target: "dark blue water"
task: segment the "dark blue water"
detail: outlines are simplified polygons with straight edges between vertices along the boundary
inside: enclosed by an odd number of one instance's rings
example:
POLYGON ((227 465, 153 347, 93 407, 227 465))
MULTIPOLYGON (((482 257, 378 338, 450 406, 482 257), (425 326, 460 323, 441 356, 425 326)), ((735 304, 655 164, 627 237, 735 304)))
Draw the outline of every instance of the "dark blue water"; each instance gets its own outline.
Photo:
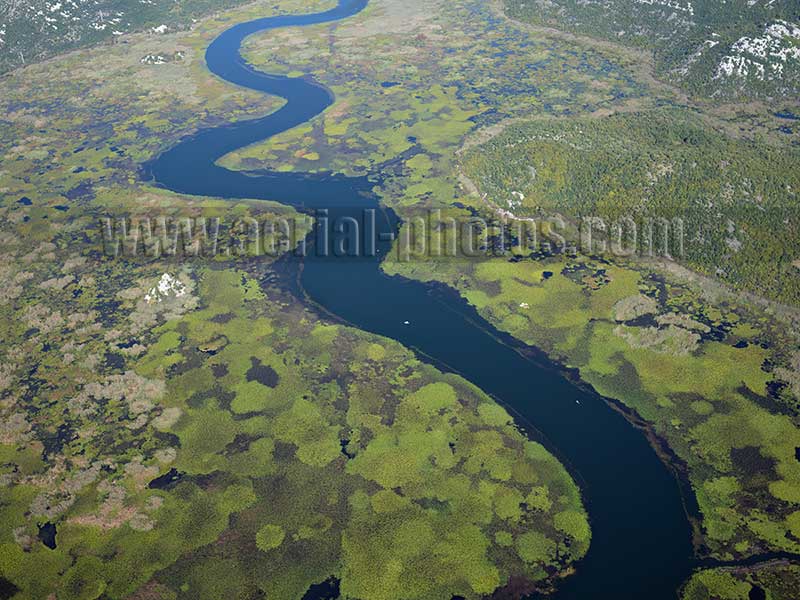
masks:
MULTIPOLYGON (((376 211, 377 255, 345 260, 318 252, 302 261, 285 259, 282 268, 316 304, 359 328, 396 339, 441 366, 458 372, 511 408, 523 426, 532 423, 581 483, 594 532, 591 548, 575 574, 559 585, 558 599, 672 599, 693 565, 690 530, 675 477, 662 463, 643 435, 594 393, 569 382, 561 371, 543 359, 524 355, 511 339, 495 330, 451 290, 383 275, 378 263, 388 251, 399 222, 391 210, 376 211)), ((332 21, 356 14, 366 6, 366 0, 342 0, 337 8, 319 14, 266 18, 238 25, 222 34, 209 47, 206 58, 210 69, 226 81, 288 100, 281 109, 263 118, 203 131, 182 141, 145 168, 160 185, 181 193, 237 199, 269 199, 311 211, 330 209, 320 229, 332 232, 338 219, 351 218, 363 223, 364 209, 380 208, 380 199, 372 193, 369 180, 332 175, 264 172, 243 174, 215 166, 215 161, 228 152, 275 135, 313 118, 332 104, 333 96, 325 87, 309 78, 290 78, 260 73, 243 61, 238 50, 244 38, 258 31, 332 21)))

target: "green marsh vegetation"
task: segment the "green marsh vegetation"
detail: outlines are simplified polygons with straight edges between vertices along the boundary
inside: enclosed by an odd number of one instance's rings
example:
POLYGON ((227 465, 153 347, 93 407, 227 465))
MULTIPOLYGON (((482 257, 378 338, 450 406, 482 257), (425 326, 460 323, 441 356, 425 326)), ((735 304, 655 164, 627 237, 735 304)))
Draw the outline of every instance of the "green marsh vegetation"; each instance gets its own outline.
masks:
MULTIPOLYGON (((279 104, 223 84, 207 74, 201 60, 203 48, 224 26, 273 11, 271 3, 260 3, 203 21, 190 33, 132 36, 127 44, 80 52, 7 75, 0 174, 3 197, 3 339, 10 340, 3 363, 2 504, 2 575, 35 598, 57 589, 65 598, 122 597, 139 587, 141 596, 211 598, 248 595, 258 587, 289 598, 335 574, 351 597, 477 596, 517 575, 542 582, 567 568, 586 551, 590 535, 576 488, 561 466, 538 445, 524 440, 503 409, 463 381, 421 364, 402 347, 347 328, 323 323, 283 293, 223 264, 181 270, 162 261, 120 266, 100 262, 80 245, 107 211, 180 215, 292 213, 275 205, 191 200, 156 190, 139 180, 137 166, 180 137, 205 126, 260 115, 279 104), (141 299, 166 271, 191 292, 152 307, 141 299), (57 548, 50 551, 37 540, 37 523, 58 523, 57 548), (164 65, 143 65, 142 56, 182 51, 184 59, 164 65), (170 489, 149 489, 148 483, 172 470, 182 475, 170 489)), ((250 39, 245 53, 258 68, 293 74, 312 73, 335 91, 338 103, 313 123, 224 158, 224 165, 248 170, 259 167, 388 175, 378 191, 406 219, 430 207, 442 207, 443 217, 492 212, 457 176, 461 168, 482 188, 499 165, 481 163, 476 154, 457 155, 466 134, 486 142, 499 122, 526 117, 566 117, 514 127, 570 133, 575 116, 594 114, 592 123, 579 121, 590 141, 609 136, 618 146, 660 151, 646 122, 653 117, 699 136, 701 147, 676 144, 680 161, 704 164, 704 177, 688 181, 702 191, 723 188, 724 176, 707 177, 717 157, 742 156, 728 170, 763 177, 766 197, 776 204, 774 163, 793 160, 794 153, 729 140, 701 120, 671 109, 598 120, 600 113, 653 107, 647 86, 636 79, 636 64, 605 51, 529 34, 476 2, 376 2, 352 21, 250 39)), ((697 547, 717 558, 742 558, 775 549, 799 553, 797 342, 790 327, 760 310, 673 280, 661 281, 640 265, 574 257, 528 259, 471 264, 449 261, 386 262, 386 272, 451 284, 499 328, 565 362, 602 393, 636 411, 682 460, 701 509, 697 547)), ((737 253, 742 282, 755 282, 760 255, 765 278, 790 274, 788 255, 767 270, 774 245, 737 253)), ((713 572, 692 579, 686 593, 739 593, 745 586, 713 572)), ((538 202, 564 202, 577 174, 553 168, 554 190, 539 190, 538 202)), ((642 190, 647 165, 641 162, 635 180, 609 176, 606 190, 642 190)), ((688 182, 677 179, 654 192, 663 211, 675 211, 671 190, 688 182)), ((735 213, 760 233, 777 215, 753 212, 735 213)), ((280 3, 280 11, 306 12, 320 8, 301 1, 280 3)), ((587 205, 615 209, 615 202, 586 198, 587 205)), ((553 143, 547 156, 563 156, 564 149, 553 143)), ((590 159, 612 162, 600 149, 590 159)))
POLYGON ((748 600, 754 597, 764 597, 776 600, 790 600, 796 596, 797 590, 796 585, 800 572, 797 566, 776 561, 756 568, 722 568, 699 572, 687 583, 682 594, 683 600, 709 600, 713 599, 730 600, 748 600))
POLYGON ((776 376, 767 365, 774 353, 760 344, 779 334, 740 307, 714 308, 688 287, 660 282, 643 273, 588 258, 558 258, 537 261, 497 259, 471 263, 444 259, 431 264, 397 262, 384 265, 388 271, 429 278, 452 285, 491 322, 523 341, 542 348, 565 364, 578 369, 581 377, 605 396, 621 401, 649 423, 686 465, 702 514, 697 541, 715 556, 731 558, 772 550, 798 551, 800 540, 792 530, 800 500, 796 494, 800 464, 795 457, 800 438, 795 420, 798 407, 792 391, 785 387, 779 399, 771 398, 766 387, 776 376), (645 308, 630 314, 630 306, 640 295, 650 300, 636 303, 645 308))
POLYGON ((241 324, 245 332, 208 360, 206 366, 183 375, 188 381, 211 380, 203 371, 228 371, 216 384, 231 390, 207 394, 228 400, 194 401, 183 380, 176 381, 177 407, 192 406, 175 426, 187 452, 178 451, 175 467, 188 473, 227 470, 253 478, 259 501, 235 519, 232 547, 213 546, 171 568, 177 573, 189 568, 200 570, 235 551, 246 570, 245 582, 255 582, 270 595, 295 598, 311 585, 336 574, 342 579, 342 592, 349 597, 424 598, 460 594, 470 598, 492 591, 514 574, 524 573, 537 580, 585 552, 590 536, 577 489, 557 462, 540 445, 524 440, 503 410, 461 379, 442 375, 420 363, 399 346, 340 327, 322 324, 298 307, 283 304, 279 295, 243 302, 268 313, 261 319, 240 319, 242 299, 234 296, 242 278, 234 274, 208 273, 208 289, 226 290, 227 301, 217 301, 174 326, 192 341, 218 336, 241 324), (210 447, 190 440, 196 419, 218 419, 225 434, 210 447), (278 382, 271 388, 252 382, 242 383, 255 360, 274 369, 278 382), (538 554, 525 547, 525 534, 533 530, 546 541, 538 554), (256 465, 247 454, 256 453, 264 461, 264 448, 272 458, 256 465), (254 541, 264 554, 246 558, 254 541), (253 448, 237 454, 234 447, 253 448))
MULTIPOLYGON (((396 343, 323 322, 279 289, 262 288, 242 271, 201 269, 176 275, 190 293, 161 300, 152 323, 137 334, 138 352, 127 360, 124 373, 105 367, 83 386, 77 376, 85 365, 79 348, 69 367, 36 362, 43 380, 33 400, 17 402, 17 429, 6 431, 2 448, 4 465, 3 522, 11 525, 0 542, 0 571, 29 598, 57 592, 59 598, 126 597, 140 588, 174 597, 219 598, 222 571, 226 593, 248 598, 259 590, 277 598, 301 597, 310 586, 336 575, 347 598, 481 597, 504 585, 514 575, 542 585, 585 553, 591 536, 578 489, 561 464, 539 444, 525 439, 504 409, 463 380, 424 365, 396 343), (48 549, 36 539, 37 520, 58 523, 57 548, 48 549), (63 421, 69 429, 57 448, 43 445, 36 433, 58 428, 63 421), (76 389, 64 410, 53 395, 68 393, 64 386, 46 386, 47 379, 68 377, 76 389), (163 487, 149 484, 169 472, 177 476, 163 487)), ((125 301, 115 313, 133 332, 148 304, 140 296, 155 279, 149 278, 117 295, 125 301)), ((61 322, 50 322, 49 340, 58 345, 61 322)))
MULTIPOLYGON (((189 199, 155 189, 139 179, 138 165, 183 135, 206 126, 273 110, 277 103, 222 84, 205 73, 200 58, 205 44, 230 23, 265 14, 263 3, 204 21, 191 33, 134 36, 127 45, 83 51, 8 74, 0 183, 3 188, 1 334, 6 343, 0 376, 2 423, 0 430, 0 577, 21 598, 195 598, 248 597, 263 592, 279 598, 301 597, 308 587, 336 575, 344 595, 355 598, 481 597, 515 578, 545 589, 587 551, 591 534, 578 489, 561 464, 541 445, 525 438, 502 407, 465 381, 425 365, 400 345, 323 321, 274 284, 266 261, 240 272, 219 257, 215 264, 201 258, 183 265, 144 255, 109 261, 103 257, 99 220, 106 215, 237 218, 294 215, 292 210, 272 204, 189 199), (163 65, 142 64, 141 56, 181 51, 183 59, 163 65), (39 527, 51 523, 58 529, 50 549, 39 537, 39 527), (169 292, 154 293, 167 274, 169 292)), ((280 7, 300 13, 316 8, 297 1, 280 7)))

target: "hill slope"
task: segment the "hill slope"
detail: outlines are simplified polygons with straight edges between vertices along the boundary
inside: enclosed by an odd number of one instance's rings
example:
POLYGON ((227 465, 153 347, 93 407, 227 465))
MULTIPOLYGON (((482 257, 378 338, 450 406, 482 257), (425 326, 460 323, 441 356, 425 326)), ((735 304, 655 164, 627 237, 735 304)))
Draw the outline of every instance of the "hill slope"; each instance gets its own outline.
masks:
POLYGON ((721 98, 795 96, 800 93, 800 4, 792 0, 732 0, 725 2, 710 0, 505 0, 505 10, 510 17, 536 24, 556 27, 653 51, 658 75, 675 82, 693 94, 721 98))
POLYGON ((157 33, 188 27, 194 17, 244 3, 244 0, 7 0, 0 4, 0 74, 28 63, 39 61, 64 51, 112 39, 125 33, 151 28, 157 33))

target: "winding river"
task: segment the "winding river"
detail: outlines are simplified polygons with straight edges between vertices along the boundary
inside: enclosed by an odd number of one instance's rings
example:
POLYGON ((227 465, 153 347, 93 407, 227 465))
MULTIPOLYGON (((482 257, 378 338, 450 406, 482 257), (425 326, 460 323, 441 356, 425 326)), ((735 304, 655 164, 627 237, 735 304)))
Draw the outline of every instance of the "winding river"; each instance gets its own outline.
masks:
POLYGON ((323 23, 353 16, 366 6, 367 0, 341 0, 337 8, 316 14, 270 17, 239 24, 221 34, 208 48, 206 58, 209 70, 230 83, 286 99, 286 104, 266 117, 205 130, 185 139, 144 168, 160 186, 184 194, 239 199, 270 199, 314 213, 325 208, 331 229, 341 217, 362 221, 365 209, 376 209, 377 254, 349 260, 315 253, 302 261, 287 261, 286 269, 308 297, 324 309, 359 328, 398 340, 438 366, 456 371, 509 407, 523 424, 532 423, 548 445, 570 469, 582 487, 594 535, 588 556, 578 564, 576 573, 559 584, 557 599, 672 599, 693 566, 690 530, 676 478, 658 457, 644 435, 592 391, 571 383, 560 369, 491 327, 452 290, 382 274, 379 264, 398 228, 398 219, 371 191, 374 185, 365 178, 282 172, 243 173, 230 171, 214 164, 225 154, 297 126, 320 114, 333 103, 333 93, 309 77, 291 78, 258 72, 240 56, 240 46, 247 36, 275 28, 323 23))

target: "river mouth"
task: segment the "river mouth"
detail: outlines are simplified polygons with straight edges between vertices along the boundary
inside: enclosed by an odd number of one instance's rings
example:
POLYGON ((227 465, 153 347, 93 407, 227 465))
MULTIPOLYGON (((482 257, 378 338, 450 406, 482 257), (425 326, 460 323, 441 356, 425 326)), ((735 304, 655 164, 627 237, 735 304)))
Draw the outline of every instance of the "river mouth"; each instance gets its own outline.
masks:
POLYGON ((202 131, 184 140, 145 167, 145 172, 161 186, 179 193, 233 199, 268 199, 309 211, 325 209, 329 218, 321 227, 332 235, 338 219, 363 219, 364 210, 376 210, 374 251, 351 257, 314 251, 303 259, 287 258, 281 270, 298 282, 304 294, 319 307, 356 327, 397 340, 426 359, 458 373, 506 405, 525 422, 532 423, 579 478, 592 525, 592 543, 588 554, 577 566, 576 573, 560 582, 554 597, 566 599, 674 599, 681 584, 688 578, 692 567, 691 533, 677 481, 642 434, 598 395, 572 383, 551 363, 528 360, 454 291, 384 274, 379 265, 389 250, 400 223, 392 210, 382 208, 369 180, 328 174, 231 172, 215 164, 219 158, 233 150, 269 138, 305 122, 324 111, 334 101, 329 89, 307 78, 290 78, 260 73, 245 63, 238 52, 243 40, 251 34, 277 28, 327 22, 352 16, 366 7, 366 0, 342 0, 336 8, 317 14, 266 18, 236 25, 219 36, 207 50, 208 69, 226 81, 288 100, 281 109, 263 118, 202 131))

